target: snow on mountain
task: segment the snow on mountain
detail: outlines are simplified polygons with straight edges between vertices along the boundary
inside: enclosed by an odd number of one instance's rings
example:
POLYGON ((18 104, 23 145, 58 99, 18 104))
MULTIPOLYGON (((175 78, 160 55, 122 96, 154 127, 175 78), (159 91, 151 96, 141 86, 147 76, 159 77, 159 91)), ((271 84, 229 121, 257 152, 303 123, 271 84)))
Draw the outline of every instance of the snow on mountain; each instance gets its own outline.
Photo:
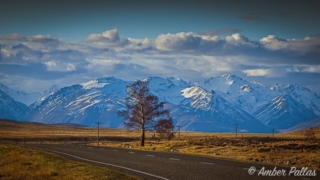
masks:
POLYGON ((58 85, 54 85, 52 86, 47 90, 43 91, 42 94, 46 96, 47 95, 52 94, 59 90, 60 89, 58 85))
MULTIPOLYGON (((182 125, 181 130, 208 131, 234 131, 234 124, 238 123, 239 130, 251 132, 270 132, 270 128, 278 128, 283 129, 288 128, 303 122, 308 122, 319 116, 320 110, 319 96, 315 93, 306 88, 300 87, 296 85, 279 85, 268 87, 257 81, 248 81, 234 75, 226 74, 227 75, 218 76, 193 84, 178 78, 150 77, 144 80, 149 82, 149 88, 152 94, 158 96, 159 100, 166 102, 165 108, 169 108, 174 121, 176 125, 182 125)), ((55 86, 43 93, 43 96, 29 106, 31 112, 27 114, 25 120, 51 124, 58 123, 74 123, 89 126, 95 126, 96 121, 101 121, 103 126, 115 128, 122 127, 122 118, 117 116, 117 112, 124 108, 126 96, 127 98, 126 85, 133 83, 112 77, 105 77, 66 87, 59 89, 55 86)))
POLYGON ((47 96, 47 95, 56 91, 59 89, 57 85, 54 85, 49 88, 49 89, 42 92, 29 92, 14 90, 0 83, 0 90, 1 90, 9 95, 15 100, 20 102, 23 103, 28 106, 42 98, 43 96, 47 96))
POLYGON ((60 89, 58 87, 57 85, 54 85, 52 86, 47 90, 46 90, 41 94, 43 94, 41 98, 37 99, 36 101, 29 105, 29 107, 31 110, 35 108, 36 106, 40 105, 42 101, 43 101, 48 97, 53 94, 60 89))
POLYGON ((317 117, 313 112, 313 111, 309 109, 305 106, 296 100, 290 95, 279 95, 279 96, 275 98, 265 105, 263 106, 252 114, 255 117, 263 123, 268 126, 280 129, 286 129, 296 125, 302 122, 305 122, 310 121, 316 118, 317 117))
POLYGON ((119 127, 121 123, 117 115, 117 111, 121 108, 123 108, 124 100, 126 93, 126 85, 129 83, 113 77, 109 77, 90 81, 86 83, 71 86, 63 88, 45 98, 39 103, 34 108, 30 114, 26 118, 27 121, 32 121, 44 123, 74 123, 89 126, 95 126, 95 122, 98 121, 103 122, 103 126, 115 128, 119 127))
MULTIPOLYGON (((63 88, 55 93, 43 98, 34 104, 34 109, 27 118, 28 121, 35 121, 45 123, 76 123, 89 126, 95 126, 95 121, 99 121, 103 122, 102 126, 106 126, 116 128, 121 127, 122 121, 117 115, 117 112, 124 107, 125 102, 124 102, 127 95, 126 88, 127 85, 133 82, 128 82, 112 77, 106 77, 93 80, 84 83, 63 88)), ((159 96, 160 101, 165 101, 168 103, 178 103, 184 98, 181 94, 181 90, 186 87, 189 86, 188 83, 180 79, 170 78, 151 77, 146 79, 149 83, 151 92, 159 96)))
POLYGON ((158 97, 160 101, 171 103, 176 105, 180 103, 184 98, 181 94, 182 94, 181 91, 186 88, 191 86, 191 84, 179 78, 175 78, 171 77, 169 78, 165 78, 153 76, 146 79, 144 80, 149 82, 149 84, 150 92, 158 97))
POLYGON ((14 100, 10 95, 5 92, 1 90, 0 91, 0 118, 5 119, 15 120, 19 120, 23 119, 26 114, 28 113, 29 109, 26 105, 20 102, 14 100))
POLYGON ((177 120, 177 124, 182 126, 184 130, 191 130, 212 131, 234 131, 234 125, 235 123, 239 124, 239 130, 250 132, 265 132, 270 130, 259 121, 246 112, 235 105, 229 102, 219 95, 213 91, 209 92, 198 86, 194 86, 189 88, 184 89, 182 94, 186 99, 180 103, 181 107, 180 114, 176 116, 177 120))
POLYGON ((30 92, 20 91, 14 90, 0 83, 0 90, 4 92, 10 96, 15 100, 25 104, 28 105, 32 104, 33 103, 38 99, 43 96, 43 94, 39 92, 30 92))
POLYGON ((271 90, 282 94, 286 94, 291 96, 292 97, 297 101, 305 106, 309 109, 313 111, 316 115, 320 116, 320 96, 313 92, 309 89, 298 85, 289 84, 287 85, 275 85, 270 87, 271 90))
POLYGON ((220 76, 216 76, 197 83, 200 86, 209 91, 213 90, 217 92, 221 96, 230 102, 235 104, 247 112, 251 114, 253 112, 261 106, 267 103, 272 99, 277 96, 276 92, 272 91, 264 85, 256 80, 250 82, 243 79, 234 75, 227 74, 220 76))
POLYGON ((213 90, 218 91, 224 93, 228 93, 233 92, 237 90, 239 86, 246 84, 246 80, 245 82, 242 78, 236 77, 238 76, 227 74, 223 74, 225 75, 212 77, 201 82, 198 82, 197 85, 209 91, 213 90))

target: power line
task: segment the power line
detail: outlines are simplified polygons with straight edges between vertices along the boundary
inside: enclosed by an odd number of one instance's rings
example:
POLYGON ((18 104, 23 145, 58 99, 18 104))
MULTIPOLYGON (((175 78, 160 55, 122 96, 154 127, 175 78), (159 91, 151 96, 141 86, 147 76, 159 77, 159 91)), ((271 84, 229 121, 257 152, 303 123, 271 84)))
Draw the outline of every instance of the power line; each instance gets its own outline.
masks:
POLYGON ((99 145, 99 125, 103 123, 99 122, 95 122, 98 126, 98 137, 97 139, 98 143, 98 147, 99 145))

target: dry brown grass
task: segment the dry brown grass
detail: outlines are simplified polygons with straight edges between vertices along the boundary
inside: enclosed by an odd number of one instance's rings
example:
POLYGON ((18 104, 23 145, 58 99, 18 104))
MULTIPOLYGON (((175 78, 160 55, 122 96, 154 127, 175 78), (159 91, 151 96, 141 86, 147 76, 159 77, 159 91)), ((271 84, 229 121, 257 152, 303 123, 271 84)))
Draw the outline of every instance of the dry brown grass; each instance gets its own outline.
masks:
MULTIPOLYGON (((79 143, 83 142, 84 143, 92 141, 96 141, 97 137, 97 128, 81 127, 72 127, 52 125, 47 125, 35 123, 24 123, 9 121, 0 120, 0 141, 5 142, 12 142, 21 143, 25 140, 28 142, 39 143, 43 143, 47 142, 54 143, 60 143, 70 141, 79 143)), ((139 132, 135 131, 127 130, 114 129, 104 128, 100 128, 100 134, 102 140, 121 141, 132 141, 139 137, 139 132)))
POLYGON ((30 148, 21 147, 13 145, 0 145, 0 179, 22 179, 26 180, 30 179, 34 180, 53 179, 77 179, 81 180, 92 179, 116 179, 114 180, 123 179, 129 180, 139 179, 132 176, 116 171, 108 169, 103 167, 99 167, 87 164, 66 159, 60 156, 50 153, 39 150, 35 150, 30 148))
MULTIPOLYGON (((307 167, 320 170, 320 126, 313 130, 315 133, 316 139, 309 140, 305 138, 304 131, 300 132, 276 134, 274 136, 271 134, 238 134, 237 140, 234 133, 212 133, 190 132, 181 132, 179 141, 177 137, 171 141, 152 139, 153 132, 146 132, 146 147, 139 147, 139 140, 140 132, 127 130, 100 128, 100 146, 109 146, 127 148, 133 148, 146 150, 167 151, 175 151, 180 153, 195 154, 238 160, 243 161, 258 162, 276 165, 286 166, 307 167)), ((27 143, 80 143, 93 145, 97 145, 97 128, 84 128, 66 127, 36 124, 25 124, 0 121, 0 140, 10 142, 23 143, 24 137, 27 137, 27 143)))

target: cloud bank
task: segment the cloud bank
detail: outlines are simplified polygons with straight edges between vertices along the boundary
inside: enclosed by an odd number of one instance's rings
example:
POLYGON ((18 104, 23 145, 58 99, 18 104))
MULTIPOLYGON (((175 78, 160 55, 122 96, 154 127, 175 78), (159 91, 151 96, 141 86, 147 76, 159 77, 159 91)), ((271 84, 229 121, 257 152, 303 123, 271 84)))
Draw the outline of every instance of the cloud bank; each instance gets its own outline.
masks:
POLYGON ((242 35, 238 29, 227 28, 216 32, 210 31, 199 34, 191 32, 182 32, 174 34, 161 34, 154 39, 144 39, 122 38, 117 28, 102 32, 90 34, 81 41, 73 42, 58 39, 45 35, 26 36, 18 34, 4 35, 0 36, 0 82, 18 89, 23 83, 28 90, 39 90, 40 86, 33 86, 37 81, 41 81, 44 88, 52 84, 59 83, 65 85, 69 85, 104 76, 114 76, 129 80, 140 79, 149 76, 173 76, 192 81, 198 81, 205 78, 226 73, 258 78, 265 78, 276 81, 280 78, 290 78, 297 75, 313 74, 314 78, 318 78, 320 71, 320 36, 309 36, 302 39, 283 39, 274 35, 268 35, 256 41, 242 35), (224 33, 234 33, 225 37, 218 36, 224 33), (22 83, 17 86, 16 82, 22 83))

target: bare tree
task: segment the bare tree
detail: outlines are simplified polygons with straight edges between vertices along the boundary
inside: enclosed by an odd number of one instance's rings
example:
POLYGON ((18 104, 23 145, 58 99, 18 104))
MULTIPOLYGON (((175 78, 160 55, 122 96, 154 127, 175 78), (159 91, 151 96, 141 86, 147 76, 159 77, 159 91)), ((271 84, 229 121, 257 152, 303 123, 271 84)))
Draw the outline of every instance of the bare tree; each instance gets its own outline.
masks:
POLYGON ((126 110, 119 111, 117 115, 124 117, 124 121, 123 123, 125 127, 132 129, 141 129, 141 146, 144 146, 145 138, 145 130, 149 129, 153 129, 159 120, 164 120, 162 121, 171 120, 170 114, 169 110, 163 110, 164 102, 158 102, 158 98, 150 93, 148 86, 148 81, 137 80, 132 84, 127 86, 127 92, 129 96, 125 99, 126 103, 126 110))
POLYGON ((166 140, 171 140, 174 136, 174 128, 172 119, 167 119, 169 120, 160 120, 156 123, 155 128, 156 131, 159 135, 161 140, 162 137, 163 138, 168 139, 166 140))

